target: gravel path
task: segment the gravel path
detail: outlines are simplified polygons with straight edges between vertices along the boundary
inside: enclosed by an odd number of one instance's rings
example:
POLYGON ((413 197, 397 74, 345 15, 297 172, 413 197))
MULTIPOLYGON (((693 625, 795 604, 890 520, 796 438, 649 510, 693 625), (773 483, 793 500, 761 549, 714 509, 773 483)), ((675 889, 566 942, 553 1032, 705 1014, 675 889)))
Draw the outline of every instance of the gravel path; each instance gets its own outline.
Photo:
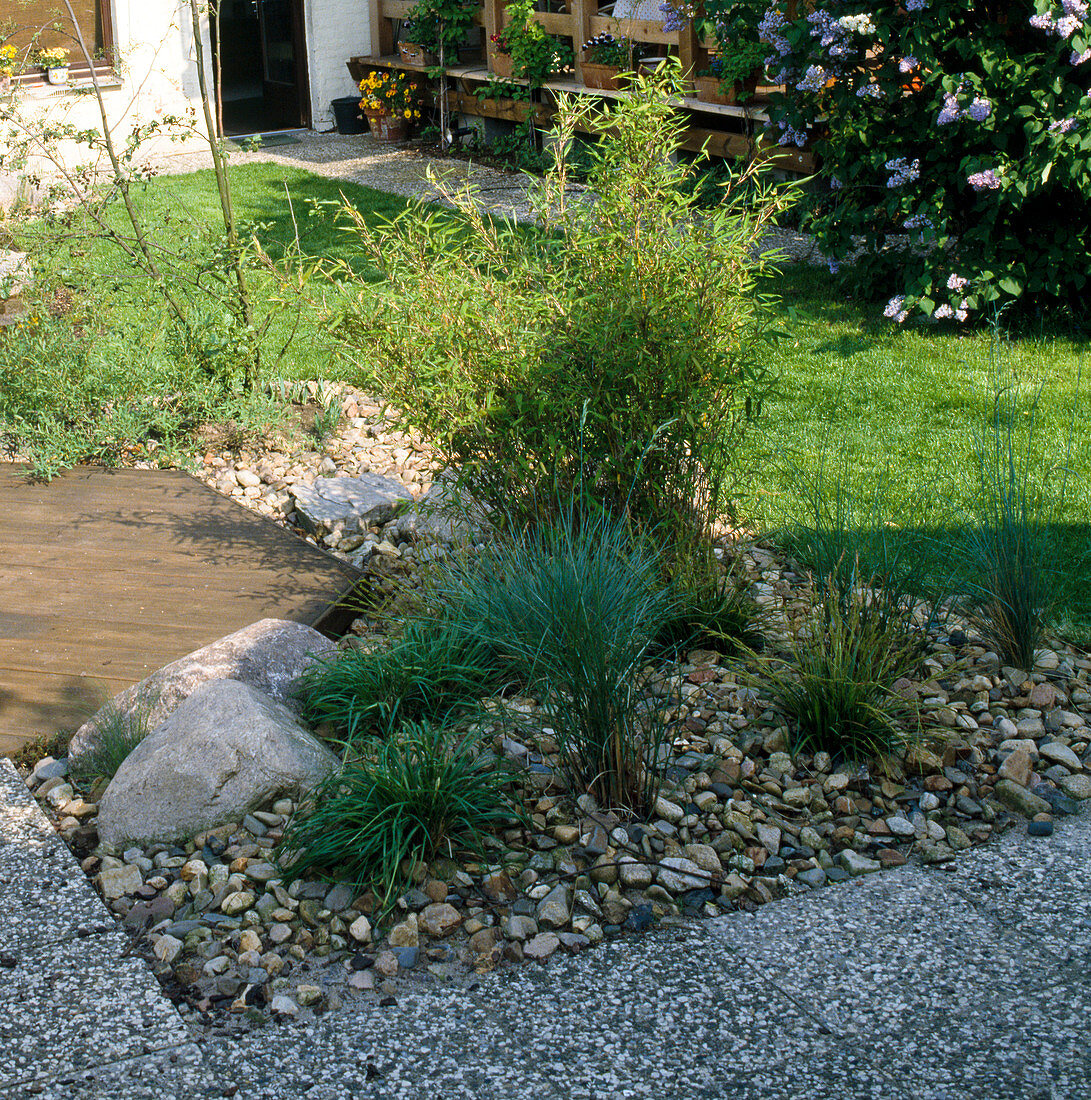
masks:
MULTIPOLYGON (((507 172, 461 159, 430 156, 418 145, 391 146, 379 143, 369 135, 346 135, 300 131, 297 143, 248 151, 232 148, 231 164, 269 162, 302 169, 327 178, 344 180, 408 198, 441 199, 441 195, 430 175, 456 189, 471 185, 489 210, 524 221, 531 220, 525 195, 530 177, 523 173, 507 172)), ((826 264, 809 236, 789 229, 775 228, 761 243, 765 249, 777 248, 791 261, 826 264)), ((155 163, 164 174, 183 173, 212 167, 210 154, 197 152, 164 156, 155 163)))
POLYGON ((347 1007, 306 1025, 276 1025, 228 1039, 188 1034, 140 961, 125 956, 122 936, 99 928, 104 911, 6 763, 0 771, 0 1079, 0 1098, 191 1098, 233 1096, 243 1100, 342 1100, 349 1097, 509 1100, 530 1096, 586 1100, 622 1097, 677 1100, 881 1097, 891 1100, 992 1100, 997 1097, 1066 1100, 1091 1095, 1091 1061, 1084 1031, 1091 1005, 1091 815, 1064 819, 1049 842, 1014 831, 998 843, 963 853, 943 869, 901 868, 698 924, 681 923, 572 957, 487 976, 471 989, 411 989, 391 1003, 362 1012, 347 1007))

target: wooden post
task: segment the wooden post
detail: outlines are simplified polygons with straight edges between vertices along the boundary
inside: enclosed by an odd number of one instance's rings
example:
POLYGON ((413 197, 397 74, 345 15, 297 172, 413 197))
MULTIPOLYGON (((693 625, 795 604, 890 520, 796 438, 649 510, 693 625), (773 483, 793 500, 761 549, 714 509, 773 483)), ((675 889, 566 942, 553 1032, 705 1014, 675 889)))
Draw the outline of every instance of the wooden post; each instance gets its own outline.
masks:
POLYGON ((699 62, 700 48, 695 28, 694 21, 690 20, 679 30, 679 57, 681 64, 683 81, 692 86, 693 79, 701 66, 699 62))
POLYGON ((485 0, 484 7, 484 28, 486 40, 486 49, 490 46, 492 35, 500 32, 504 24, 504 16, 506 8, 505 0, 485 0))
POLYGON ((571 11, 573 20, 572 43, 575 60, 575 71, 577 83, 583 84, 582 61, 582 46, 591 36, 591 18, 598 15, 598 0, 571 0, 571 11))
POLYGON ((383 0, 370 0, 371 39, 370 46, 372 56, 385 56, 393 54, 395 50, 392 20, 385 17, 383 10, 383 0))

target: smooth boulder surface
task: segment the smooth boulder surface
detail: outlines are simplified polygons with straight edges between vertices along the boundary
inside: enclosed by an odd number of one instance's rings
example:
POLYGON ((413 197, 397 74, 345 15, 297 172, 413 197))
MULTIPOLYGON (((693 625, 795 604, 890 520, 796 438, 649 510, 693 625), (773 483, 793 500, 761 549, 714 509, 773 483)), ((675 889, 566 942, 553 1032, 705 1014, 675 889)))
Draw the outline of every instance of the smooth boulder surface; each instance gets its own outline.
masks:
POLYGON ((283 796, 296 797, 320 783, 338 764, 337 758, 300 725, 292 711, 252 686, 227 679, 210 681, 198 687, 176 710, 135 748, 116 773, 99 803, 98 828, 100 839, 107 844, 183 840, 209 828, 240 820, 245 814, 283 796))
POLYGON ((263 619, 170 663, 118 695, 76 731, 69 748, 70 765, 78 768, 98 742, 103 727, 119 720, 128 725, 146 721, 148 732, 157 728, 201 683, 228 679, 251 685, 289 707, 294 707, 294 688, 301 675, 317 659, 335 652, 335 644, 310 626, 287 620, 263 619))

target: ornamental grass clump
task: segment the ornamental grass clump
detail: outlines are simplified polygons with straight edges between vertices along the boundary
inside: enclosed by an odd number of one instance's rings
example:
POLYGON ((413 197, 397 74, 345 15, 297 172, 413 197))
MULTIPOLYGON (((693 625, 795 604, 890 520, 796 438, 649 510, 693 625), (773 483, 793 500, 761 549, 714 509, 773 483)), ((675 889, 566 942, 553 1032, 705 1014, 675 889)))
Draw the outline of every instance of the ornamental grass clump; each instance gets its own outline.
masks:
POLYGON ((793 755, 826 751, 836 760, 855 762, 894 752, 915 736, 914 705, 893 690, 897 680, 912 673, 921 663, 926 636, 916 622, 911 604, 896 605, 882 599, 881 588, 874 584, 856 586, 840 597, 837 577, 812 586, 805 622, 791 635, 785 654, 760 659, 758 685, 789 720, 789 750, 793 755))
POLYGON ((965 526, 961 549, 963 588, 971 622, 982 638, 1008 664, 1029 671, 1035 664, 1035 651, 1042 646, 1046 630, 1055 611, 1060 567, 1056 520, 1065 496, 1066 479, 1062 471, 1053 491, 1033 475, 1032 445, 1037 396, 1031 405, 1025 443, 1021 448, 1016 427, 1021 417, 1016 392, 1010 388, 998 394, 978 450, 979 495, 977 516, 965 526))
POLYGON ((300 680, 299 693, 304 718, 325 730, 327 736, 350 743, 367 734, 387 736, 403 721, 449 722, 475 708, 482 697, 496 690, 501 684, 501 671, 495 650, 483 639, 439 617, 409 617, 391 642, 368 651, 351 649, 309 667, 300 680))
POLYGON ((560 769, 572 794, 591 793, 602 806, 642 815, 652 808, 660 783, 674 721, 644 692, 644 669, 654 643, 678 613, 679 597, 662 579, 660 555, 645 538, 634 538, 625 520, 560 504, 560 520, 531 527, 518 538, 504 538, 476 555, 456 561, 437 574, 431 592, 482 645, 497 651, 514 681, 543 702, 545 711, 532 719, 513 710, 507 715, 512 722, 548 724, 560 747, 560 769))
POLYGON ((483 856, 486 839, 501 828, 519 822, 505 789, 509 777, 491 755, 482 754, 475 740, 438 724, 407 722, 387 742, 370 744, 368 754, 352 759, 324 782, 286 828, 278 857, 290 880, 317 873, 375 891, 380 916, 388 913, 399 893, 408 885, 411 866, 440 856, 483 856))

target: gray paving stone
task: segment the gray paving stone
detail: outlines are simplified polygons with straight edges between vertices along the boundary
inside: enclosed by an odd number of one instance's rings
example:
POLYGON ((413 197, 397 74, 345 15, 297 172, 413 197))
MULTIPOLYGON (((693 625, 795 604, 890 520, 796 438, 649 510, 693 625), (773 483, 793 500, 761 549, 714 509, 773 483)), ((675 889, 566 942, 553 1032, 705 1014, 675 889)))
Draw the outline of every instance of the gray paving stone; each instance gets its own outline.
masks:
POLYGON ((56 1079, 97 1066, 182 1044, 189 1038, 173 1005, 167 1000, 147 965, 138 957, 121 957, 128 940, 117 932, 27 949, 17 957, 15 968, 0 970, 0 1087, 9 1088, 46 1076, 56 1079))

